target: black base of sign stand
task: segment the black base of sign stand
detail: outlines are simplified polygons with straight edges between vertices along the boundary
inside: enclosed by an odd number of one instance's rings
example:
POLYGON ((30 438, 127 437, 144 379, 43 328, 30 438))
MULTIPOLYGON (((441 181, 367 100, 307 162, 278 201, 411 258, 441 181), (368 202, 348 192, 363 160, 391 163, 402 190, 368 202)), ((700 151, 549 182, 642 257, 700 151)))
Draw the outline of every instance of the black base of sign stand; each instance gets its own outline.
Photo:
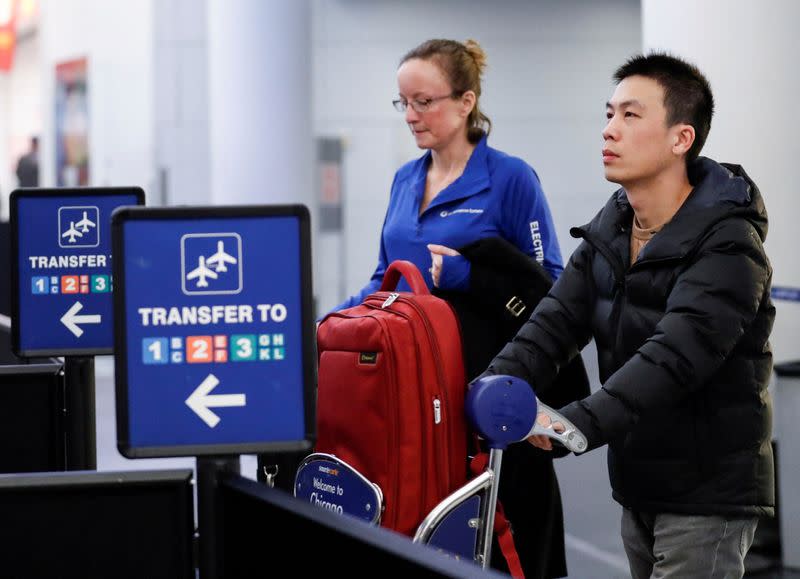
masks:
POLYGON ((95 375, 94 356, 65 356, 65 410, 66 450, 66 470, 97 470, 96 450, 95 375))
POLYGON ((199 543, 199 563, 200 579, 217 579, 219 573, 218 542, 220 538, 218 531, 219 525, 217 503, 217 493, 220 479, 224 476, 233 474, 240 475, 240 456, 211 456, 196 458, 199 543))

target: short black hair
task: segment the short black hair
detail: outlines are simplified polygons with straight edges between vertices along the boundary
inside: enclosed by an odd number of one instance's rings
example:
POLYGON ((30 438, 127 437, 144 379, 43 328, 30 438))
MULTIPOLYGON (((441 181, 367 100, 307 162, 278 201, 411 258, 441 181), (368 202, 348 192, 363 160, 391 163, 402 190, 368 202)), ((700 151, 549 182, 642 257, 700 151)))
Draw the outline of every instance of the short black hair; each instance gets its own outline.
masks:
POLYGON ((696 159, 703 147, 709 133, 714 109, 714 100, 709 82, 697 67, 679 58, 663 52, 652 52, 646 55, 639 54, 632 57, 614 72, 613 79, 617 84, 631 76, 641 76, 653 79, 661 85, 664 90, 664 105, 667 111, 667 121, 669 127, 682 122, 695 128, 695 140, 686 157, 687 163, 696 159))

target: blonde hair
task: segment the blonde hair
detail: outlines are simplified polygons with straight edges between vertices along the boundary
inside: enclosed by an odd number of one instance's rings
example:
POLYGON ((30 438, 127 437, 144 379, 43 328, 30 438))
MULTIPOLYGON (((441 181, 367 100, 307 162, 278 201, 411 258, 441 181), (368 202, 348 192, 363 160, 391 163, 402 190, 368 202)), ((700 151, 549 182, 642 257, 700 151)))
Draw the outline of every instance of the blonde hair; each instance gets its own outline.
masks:
POLYGON ((481 92, 481 78, 487 64, 487 57, 481 46, 474 40, 470 39, 463 43, 457 41, 444 39, 433 39, 424 42, 410 51, 401 59, 400 64, 412 59, 430 60, 438 66, 444 73, 452 88, 453 97, 459 97, 468 91, 473 91, 476 96, 475 105, 467 118, 467 138, 472 143, 477 143, 484 135, 488 135, 491 130, 491 120, 480 110, 479 103, 481 92))

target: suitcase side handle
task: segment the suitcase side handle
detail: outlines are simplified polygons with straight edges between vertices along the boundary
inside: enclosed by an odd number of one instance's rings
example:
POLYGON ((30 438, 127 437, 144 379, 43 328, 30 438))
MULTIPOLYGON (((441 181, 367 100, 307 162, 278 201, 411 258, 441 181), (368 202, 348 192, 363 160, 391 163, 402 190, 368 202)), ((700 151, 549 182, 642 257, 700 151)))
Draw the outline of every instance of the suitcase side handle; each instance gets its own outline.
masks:
POLYGON ((429 295, 430 292, 418 268, 412 262, 404 260, 395 260, 389 266, 386 271, 379 291, 392 291, 396 288, 401 276, 406 280, 413 293, 419 295, 429 295))

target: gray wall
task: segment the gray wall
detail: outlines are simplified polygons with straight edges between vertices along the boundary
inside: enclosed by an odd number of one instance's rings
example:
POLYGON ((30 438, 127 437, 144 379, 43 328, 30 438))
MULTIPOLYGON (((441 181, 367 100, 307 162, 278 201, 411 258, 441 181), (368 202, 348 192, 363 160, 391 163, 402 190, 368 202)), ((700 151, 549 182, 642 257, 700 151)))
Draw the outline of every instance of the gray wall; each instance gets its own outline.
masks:
POLYGON ((584 223, 599 209, 615 186, 604 180, 600 155, 602 145, 601 132, 605 119, 605 104, 614 88, 610 78, 615 68, 641 47, 640 3, 636 0, 505 1, 451 0, 422 1, 316 0, 313 4, 313 118, 315 135, 343 137, 347 142, 344 164, 346 205, 344 217, 346 230, 341 261, 337 255, 339 242, 317 235, 315 290, 323 313, 342 299, 338 275, 342 272, 345 292, 352 293, 365 284, 376 264, 381 227, 394 171, 404 162, 420 154, 399 113, 389 104, 397 92, 395 73, 400 58, 406 51, 429 38, 477 39, 488 53, 488 67, 484 80, 482 107, 495 124, 489 144, 527 160, 540 176, 554 216, 565 260, 576 246, 568 232, 570 226, 584 223))
POLYGON ((154 47, 152 64, 154 83, 154 125, 156 186, 146 201, 149 205, 171 204, 207 205, 211 202, 208 82, 208 34, 206 0, 162 0, 154 3, 153 24, 154 47))

